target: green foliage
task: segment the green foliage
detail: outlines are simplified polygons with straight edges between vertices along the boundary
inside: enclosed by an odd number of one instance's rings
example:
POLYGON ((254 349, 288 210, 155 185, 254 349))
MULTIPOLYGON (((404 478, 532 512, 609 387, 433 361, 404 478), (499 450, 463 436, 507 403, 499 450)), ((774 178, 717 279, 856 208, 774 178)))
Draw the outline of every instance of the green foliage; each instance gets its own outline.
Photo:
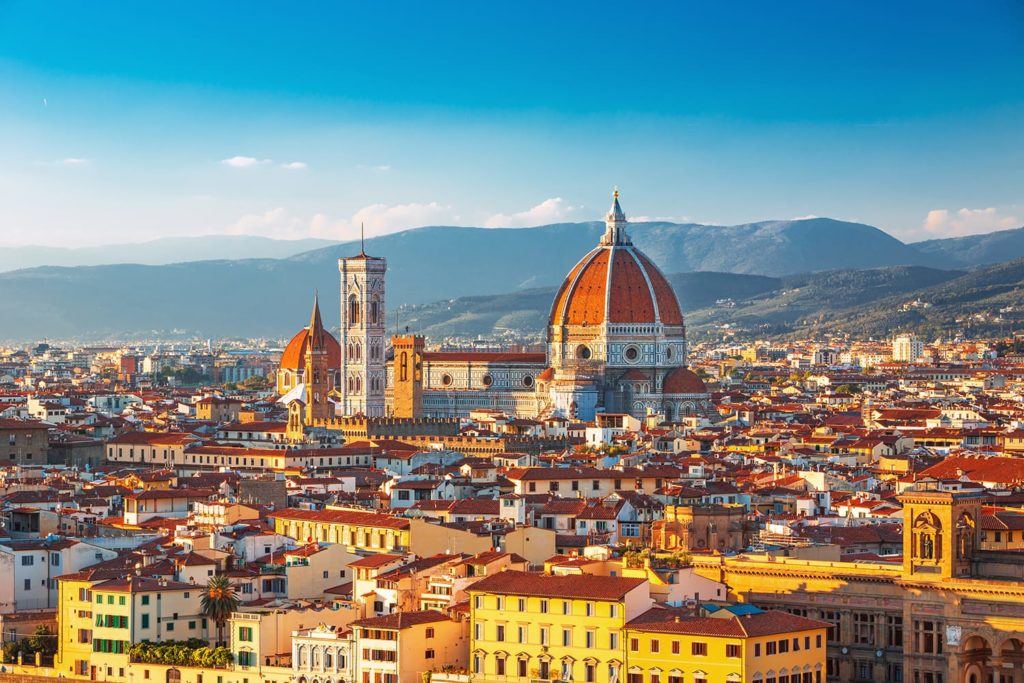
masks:
POLYGON ((209 375, 205 374, 194 368, 189 367, 173 369, 168 367, 162 367, 156 374, 157 381, 161 383, 166 383, 169 378, 173 377, 178 385, 197 385, 210 383, 212 379, 209 375))
POLYGON ((269 388, 271 385, 270 380, 266 376, 254 375, 241 382, 240 386, 245 389, 252 390, 261 390, 269 388))
POLYGON ((201 598, 201 610, 202 614, 215 622, 218 628, 218 640, 223 643, 222 633, 224 625, 238 606, 239 602, 235 589, 231 584, 229 578, 223 574, 210 577, 207 587, 203 591, 201 598))
POLYGON ((130 645, 128 651, 131 661, 142 663, 159 664, 178 666, 190 666, 211 668, 224 667, 232 662, 233 656, 227 647, 211 647, 202 639, 190 639, 186 641, 166 641, 159 643, 153 643, 146 641, 130 645))
POLYGON ((3 654, 6 661, 15 661, 20 653, 25 661, 30 664, 34 659, 36 653, 40 653, 46 657, 51 657, 57 652, 57 636, 51 632, 47 626, 39 625, 31 636, 3 644, 3 654))

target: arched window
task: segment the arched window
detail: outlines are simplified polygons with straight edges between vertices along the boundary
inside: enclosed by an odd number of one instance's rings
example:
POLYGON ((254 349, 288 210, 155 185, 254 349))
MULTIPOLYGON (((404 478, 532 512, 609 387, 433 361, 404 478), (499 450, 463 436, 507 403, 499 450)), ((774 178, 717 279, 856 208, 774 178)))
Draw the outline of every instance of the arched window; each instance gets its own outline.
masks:
POLYGON ((180 683, 181 679, 181 673, 177 668, 172 668, 167 670, 166 677, 166 683, 180 683))
POLYGON ((348 311, 349 325, 352 326, 360 324, 360 305, 356 294, 351 294, 348 299, 348 311))
POLYGON ((378 295, 374 295, 373 299, 370 304, 370 323, 375 325, 381 322, 380 300, 378 295))

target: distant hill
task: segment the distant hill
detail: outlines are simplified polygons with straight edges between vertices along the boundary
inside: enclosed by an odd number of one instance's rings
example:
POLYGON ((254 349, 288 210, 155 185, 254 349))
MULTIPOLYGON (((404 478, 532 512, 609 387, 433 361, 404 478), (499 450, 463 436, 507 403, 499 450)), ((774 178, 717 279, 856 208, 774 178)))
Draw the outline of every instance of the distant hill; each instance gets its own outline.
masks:
MULTIPOLYGON (((603 223, 593 222, 520 229, 494 229, 447 227, 420 228, 366 240, 367 252, 388 257, 390 301, 398 303, 424 303, 473 294, 499 294, 546 286, 557 286, 576 261, 596 244, 604 229, 603 223)), ((774 276, 839 268, 865 268, 905 264, 924 264, 926 259, 910 247, 872 226, 818 218, 805 220, 763 222, 729 227, 670 223, 634 223, 628 227, 634 242, 667 273, 710 271, 774 276)), ((358 246, 349 242, 290 257, 322 268, 324 272, 333 269, 337 258, 353 254, 358 246)))
MULTIPOLYGON (((557 288, 539 288, 509 294, 465 297, 427 304, 403 306, 392 315, 393 324, 400 330, 405 327, 434 339, 455 336, 491 335, 506 330, 516 330, 522 333, 541 334, 545 328, 557 288)), ((676 292, 684 312, 712 305, 717 299, 725 297, 748 297, 777 289, 781 281, 777 278, 753 275, 702 272, 670 275, 668 279, 676 292)))
POLYGON ((279 258, 334 244, 331 240, 314 239, 280 240, 254 236, 211 235, 207 236, 163 238, 144 242, 72 248, 42 246, 0 247, 0 272, 42 266, 87 266, 109 264, 143 264, 154 265, 216 259, 279 258))
POLYGON ((952 267, 958 267, 993 264, 1024 257, 1024 228, 1018 228, 977 235, 924 241, 909 245, 937 265, 946 265, 952 267))
MULTIPOLYGON (((829 311, 846 309, 894 295, 904 295, 963 276, 961 271, 945 271, 916 266, 899 266, 878 269, 831 271, 774 278, 764 276, 706 272, 676 274, 668 276, 686 316, 688 329, 693 333, 711 333, 725 325, 750 330, 762 329, 777 333, 786 333, 804 321, 826 315, 829 311)), ((542 333, 556 289, 546 288, 504 295, 465 297, 422 305, 404 306, 395 316, 400 324, 430 337, 490 335, 509 327, 530 333, 542 333)))
MULTIPOLYGON (((29 268, 0 273, 0 341, 25 341, 43 337, 96 338, 182 334, 219 337, 288 336, 304 324, 313 291, 318 288, 328 325, 339 324, 337 258, 357 253, 356 243, 284 242, 254 238, 212 237, 126 245, 138 257, 176 261, 157 265, 133 264, 29 268), (216 260, 177 261, 183 249, 216 260), (243 258, 246 253, 270 249, 278 258, 243 258), (311 244, 318 248, 292 253, 311 244)), ((854 306, 916 291, 962 276, 945 265, 958 248, 943 246, 952 239, 909 246, 871 226, 825 219, 771 221, 731 227, 642 222, 629 226, 635 242, 672 276, 692 331, 733 324, 787 333, 794 324, 808 325, 854 306), (942 261, 945 271, 929 265, 930 261, 942 261), (731 304, 713 305, 717 299, 734 299, 731 304)), ((518 229, 426 227, 369 239, 366 251, 388 257, 388 302, 398 329, 406 326, 435 335, 488 333, 502 327, 528 331, 542 328, 553 291, 574 263, 596 243, 604 226, 593 222, 518 229)), ((1008 254, 1017 230, 970 238, 967 261, 994 257, 988 239, 1001 243, 1008 254)), ((0 248, 0 263, 13 257, 0 248)))
POLYGON ((912 298, 928 306, 906 306, 909 295, 890 296, 843 310, 830 311, 806 325, 812 331, 829 330, 844 331, 859 335, 886 336, 901 330, 913 331, 929 339, 960 332, 976 337, 1018 331, 1024 326, 1024 258, 1008 262, 977 268, 958 277, 913 291, 912 298))

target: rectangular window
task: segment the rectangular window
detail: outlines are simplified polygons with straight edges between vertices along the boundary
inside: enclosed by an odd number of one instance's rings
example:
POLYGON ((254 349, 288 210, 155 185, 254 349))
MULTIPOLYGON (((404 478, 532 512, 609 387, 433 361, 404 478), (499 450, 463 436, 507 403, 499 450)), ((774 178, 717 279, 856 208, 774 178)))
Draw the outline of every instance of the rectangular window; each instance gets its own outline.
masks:
POLYGON ((854 628, 854 643, 861 645, 866 645, 870 646, 874 644, 875 617, 874 613, 856 612, 853 614, 854 628))
POLYGON ((572 633, 571 629, 562 629, 562 647, 570 647, 572 643, 572 633))
POLYGON ((141 604, 144 605, 149 605, 150 603, 150 596, 148 595, 143 595, 141 598, 141 604))
POLYGON ((887 646, 894 648, 903 648, 903 619, 902 615, 890 615, 886 617, 887 631, 887 646))
POLYGON ((630 638, 630 652, 639 652, 639 638, 630 638))
POLYGON ((502 643, 505 639, 505 626, 501 624, 496 625, 496 640, 502 643))
POLYGON ((146 629, 144 628, 149 628, 150 622, 150 615, 147 613, 143 613, 141 616, 141 628, 146 629))
POLYGON ((739 658, 741 655, 741 649, 740 645, 736 644, 726 644, 726 656, 732 658, 739 658))
POLYGON ((31 555, 23 555, 21 558, 21 566, 33 566, 35 558, 31 555))
POLYGON ((680 647, 680 641, 672 641, 671 646, 671 653, 674 655, 679 655, 681 650, 680 647))
POLYGON ((695 656, 707 656, 708 648, 707 643, 701 642, 693 642, 691 645, 691 654, 695 656))
POLYGON ((239 640, 245 642, 252 642, 253 638, 253 627, 239 627, 239 640))
POLYGON ((652 639, 650 642, 650 649, 651 653, 659 653, 660 649, 660 641, 657 639, 652 639))
POLYGON ((547 613, 548 611, 548 602, 545 598, 540 601, 540 612, 543 613, 547 613))
POLYGON ((940 636, 941 628, 940 624, 936 621, 928 620, 913 620, 914 651, 923 654, 942 654, 942 641, 940 636))

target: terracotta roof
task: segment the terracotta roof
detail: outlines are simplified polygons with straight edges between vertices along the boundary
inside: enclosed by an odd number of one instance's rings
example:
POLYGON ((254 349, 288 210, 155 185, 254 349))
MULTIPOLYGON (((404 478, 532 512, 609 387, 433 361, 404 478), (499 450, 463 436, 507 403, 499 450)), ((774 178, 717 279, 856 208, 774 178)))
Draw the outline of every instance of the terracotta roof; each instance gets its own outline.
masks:
POLYGON ((646 579, 604 576, 588 576, 584 581, 578 576, 556 576, 508 570, 484 578, 470 586, 467 591, 512 595, 603 600, 618 600, 634 589, 646 583, 646 579))
MULTIPOLYGON (((283 369, 297 370, 305 368, 305 352, 309 331, 308 327, 298 332, 287 345, 281 357, 280 366, 283 369)), ((327 364, 330 369, 341 368, 341 351, 339 342, 329 332, 323 330, 323 340, 327 350, 327 364)))
POLYGON ((677 367, 668 373, 663 383, 663 394, 707 394, 707 389, 705 383, 692 371, 685 367, 677 367))
POLYGON ((373 617, 354 621, 351 625, 355 627, 374 629, 398 630, 424 624, 433 623, 450 620, 445 614, 435 610, 423 610, 419 611, 408 611, 377 617, 373 617))
POLYGON ((635 631, 741 638, 746 637, 757 637, 818 629, 825 629, 830 625, 824 622, 794 615, 780 611, 769 611, 727 618, 721 617, 696 617, 686 611, 677 609, 653 608, 627 623, 625 628, 635 631))
POLYGON ((582 258, 568 274, 554 300, 549 321, 551 326, 572 325, 599 325, 605 323, 653 323, 657 320, 669 325, 683 325, 683 318, 674 291, 659 269, 641 252, 631 245, 598 246, 582 258))

